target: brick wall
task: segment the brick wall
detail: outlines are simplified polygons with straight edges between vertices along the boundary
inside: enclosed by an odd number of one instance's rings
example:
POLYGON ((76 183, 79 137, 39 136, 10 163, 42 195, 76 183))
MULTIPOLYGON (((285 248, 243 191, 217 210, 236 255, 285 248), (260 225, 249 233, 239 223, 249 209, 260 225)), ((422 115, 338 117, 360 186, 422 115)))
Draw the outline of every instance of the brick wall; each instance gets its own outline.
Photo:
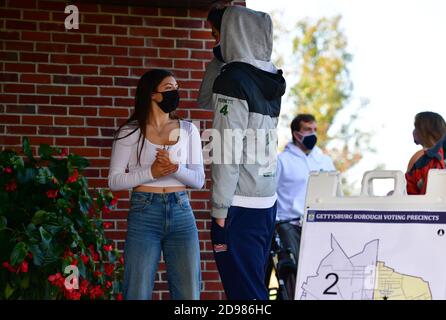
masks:
MULTIPOLYGON (((130 114, 133 109, 133 98, 138 78, 149 68, 166 68, 174 71, 182 91, 182 102, 178 114, 186 119, 201 120, 201 130, 210 126, 211 112, 196 109, 195 101, 206 62, 212 57, 211 49, 213 42, 205 21, 206 10, 197 9, 114 6, 98 4, 69 3, 78 5, 80 16, 80 29, 65 30, 65 1, 21 0, 0 1, 0 91, 0 147, 20 150, 23 136, 29 136, 35 152, 39 143, 68 147, 69 151, 89 158, 91 165, 85 173, 91 187, 107 187, 108 168, 111 151, 111 137, 114 131, 130 114)), ((202 264, 203 288, 202 299, 222 299, 224 296, 211 249, 209 226, 210 192, 209 171, 208 167, 206 171, 207 180, 205 188, 199 191, 191 191, 190 195, 199 230, 202 264)), ((120 199, 118 209, 104 218, 114 223, 108 234, 122 250, 127 226, 128 192, 114 192, 120 199)), ((164 264, 161 264, 155 287, 154 299, 169 298, 164 264)))

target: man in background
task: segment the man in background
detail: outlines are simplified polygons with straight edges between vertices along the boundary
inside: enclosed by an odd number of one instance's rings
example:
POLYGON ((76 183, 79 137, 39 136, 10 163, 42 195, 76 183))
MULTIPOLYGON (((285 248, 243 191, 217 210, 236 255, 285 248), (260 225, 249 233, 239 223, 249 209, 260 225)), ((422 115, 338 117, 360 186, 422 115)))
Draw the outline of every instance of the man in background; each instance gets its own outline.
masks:
POLYGON ((292 141, 288 143, 284 151, 278 156, 277 183, 278 206, 276 219, 278 232, 284 248, 289 248, 294 256, 297 265, 302 229, 302 225, 307 187, 310 172, 315 171, 332 171, 336 170, 332 160, 329 156, 323 154, 321 149, 316 146, 317 142, 317 123, 315 117, 309 114, 299 114, 293 120, 291 124, 292 141))

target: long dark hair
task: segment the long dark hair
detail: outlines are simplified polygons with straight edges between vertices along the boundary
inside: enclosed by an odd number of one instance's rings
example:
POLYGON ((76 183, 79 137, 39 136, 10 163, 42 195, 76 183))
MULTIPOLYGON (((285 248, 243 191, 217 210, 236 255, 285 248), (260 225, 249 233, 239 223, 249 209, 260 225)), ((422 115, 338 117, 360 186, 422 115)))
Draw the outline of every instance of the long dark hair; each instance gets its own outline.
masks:
POLYGON ((437 113, 433 112, 420 112, 415 116, 415 120, 414 125, 418 135, 421 140, 423 147, 427 148, 431 148, 439 140, 446 134, 446 125, 445 121, 442 116, 437 113))
MULTIPOLYGON (((140 134, 138 138, 138 146, 141 139, 142 141, 141 146, 137 152, 137 162, 140 166, 140 159, 143 147, 144 147, 146 132, 146 126, 148 122, 150 107, 151 109, 152 95, 158 86, 166 77, 173 76, 173 73, 167 70, 159 69, 152 69, 143 74, 138 82, 137 89, 136 88, 134 111, 130 118, 116 130, 113 141, 119 140, 127 137, 131 135, 140 128, 140 134), (119 138, 119 132, 126 126, 134 129, 128 134, 119 138)), ((169 114, 170 119, 178 119, 174 111, 169 114)))

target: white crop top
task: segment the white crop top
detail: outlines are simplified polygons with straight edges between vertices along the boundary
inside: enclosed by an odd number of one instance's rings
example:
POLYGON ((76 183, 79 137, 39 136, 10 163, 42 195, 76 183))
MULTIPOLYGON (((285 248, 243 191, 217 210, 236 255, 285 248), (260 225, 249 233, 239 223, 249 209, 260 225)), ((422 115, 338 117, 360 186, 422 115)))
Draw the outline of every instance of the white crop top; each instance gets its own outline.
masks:
POLYGON ((137 128, 127 126, 122 128, 118 137, 125 137, 119 140, 115 140, 113 143, 108 180, 109 187, 113 191, 133 188, 140 185, 159 187, 188 186, 199 189, 203 187, 205 178, 203 163, 203 158, 200 135, 196 126, 191 122, 180 120, 180 133, 179 138, 176 144, 168 146, 171 161, 179 164, 178 171, 170 175, 155 179, 151 173, 151 166, 155 160, 158 148, 164 149, 164 146, 151 143, 148 139, 144 137, 138 142, 140 132, 139 128, 126 138, 125 136, 137 128), (137 149, 139 151, 143 138, 145 141, 141 154, 140 163, 141 166, 137 165, 137 149))

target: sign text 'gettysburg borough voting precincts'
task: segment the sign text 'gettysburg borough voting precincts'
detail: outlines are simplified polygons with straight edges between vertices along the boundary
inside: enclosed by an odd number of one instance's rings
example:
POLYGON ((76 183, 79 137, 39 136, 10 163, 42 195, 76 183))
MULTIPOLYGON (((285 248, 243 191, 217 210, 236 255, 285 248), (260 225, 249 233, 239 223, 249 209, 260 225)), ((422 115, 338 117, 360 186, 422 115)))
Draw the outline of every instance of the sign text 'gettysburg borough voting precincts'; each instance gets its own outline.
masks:
POLYGON ((423 300, 446 299, 446 206, 442 199, 436 198, 422 203, 423 197, 402 195, 391 197, 361 197, 332 201, 319 197, 313 204, 309 195, 306 211, 299 264, 295 298, 299 300, 314 299, 369 300, 423 300))

